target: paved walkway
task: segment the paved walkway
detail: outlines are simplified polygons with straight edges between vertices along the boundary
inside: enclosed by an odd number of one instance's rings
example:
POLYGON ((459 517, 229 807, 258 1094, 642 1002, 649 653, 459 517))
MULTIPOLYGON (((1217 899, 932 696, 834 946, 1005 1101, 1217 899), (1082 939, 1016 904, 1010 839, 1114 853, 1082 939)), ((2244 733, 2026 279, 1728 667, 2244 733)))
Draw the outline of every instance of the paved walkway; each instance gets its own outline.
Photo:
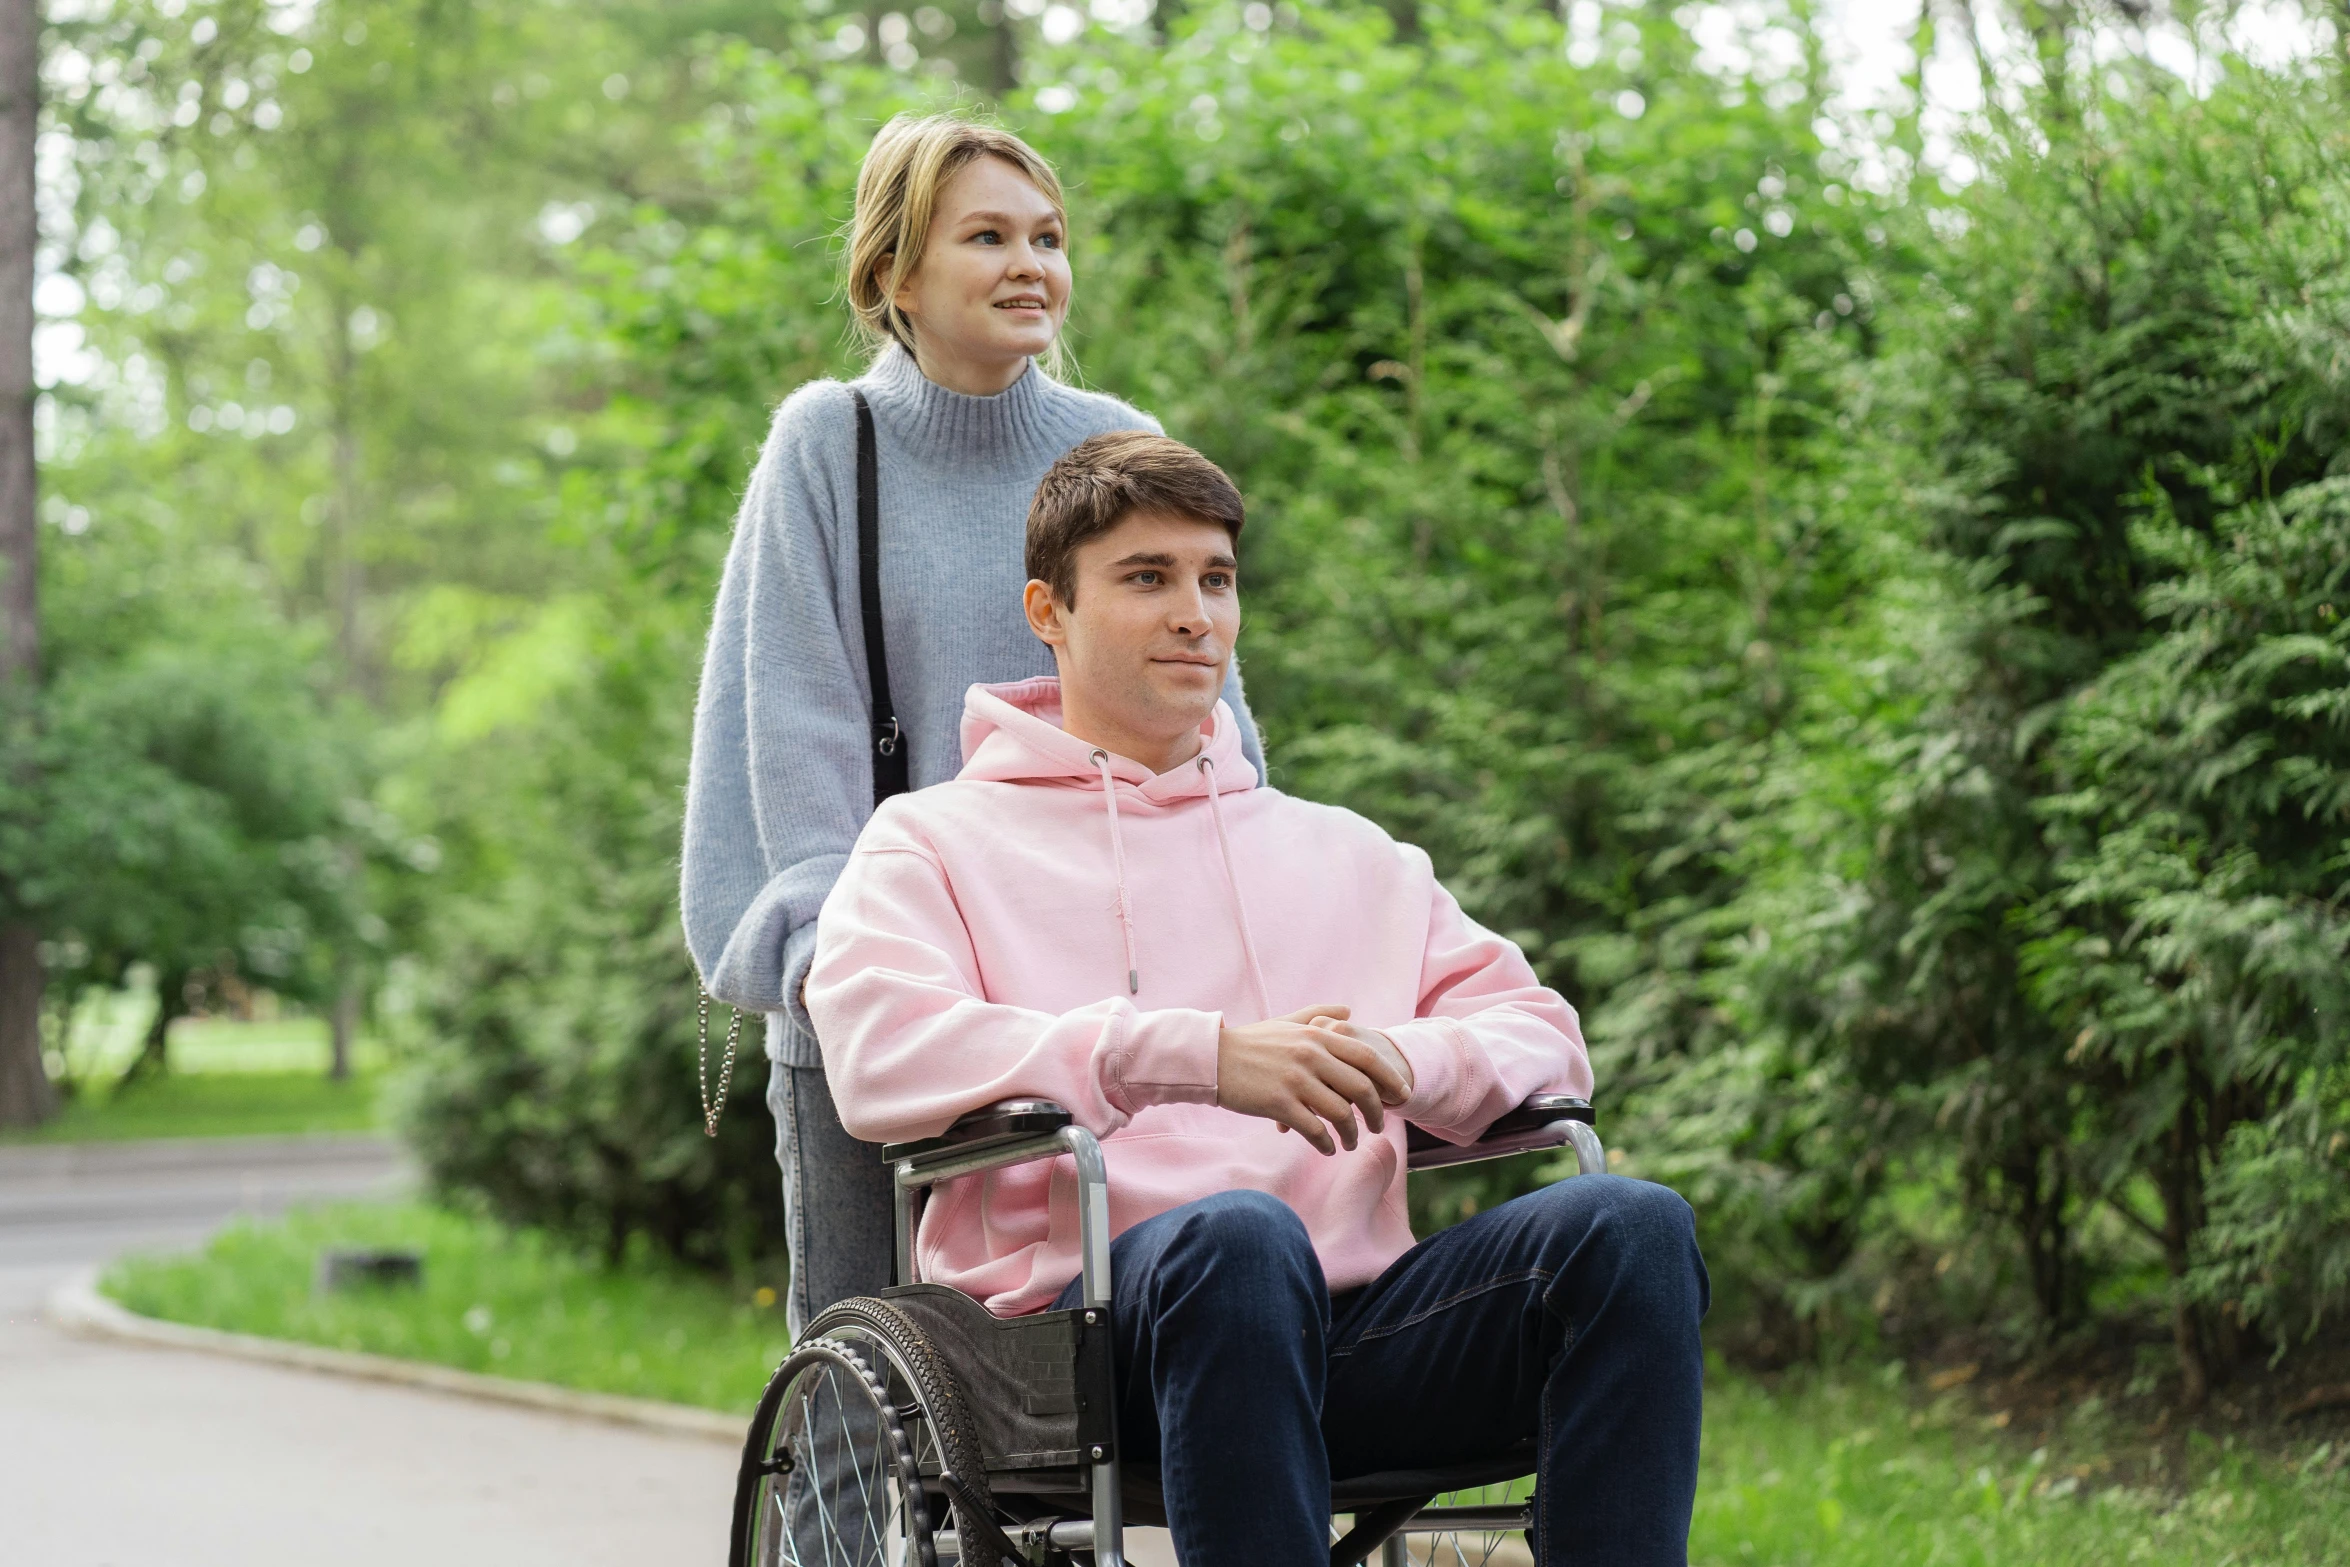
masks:
POLYGON ((394 1150, 376 1139, 334 1138, 0 1150, 0 1556, 12 1567, 516 1567, 613 1567, 722 1561, 733 1456, 721 1444, 214 1357, 70 1338, 39 1318, 41 1301, 68 1274, 129 1249, 194 1243, 231 1216, 396 1188, 405 1177, 394 1150))

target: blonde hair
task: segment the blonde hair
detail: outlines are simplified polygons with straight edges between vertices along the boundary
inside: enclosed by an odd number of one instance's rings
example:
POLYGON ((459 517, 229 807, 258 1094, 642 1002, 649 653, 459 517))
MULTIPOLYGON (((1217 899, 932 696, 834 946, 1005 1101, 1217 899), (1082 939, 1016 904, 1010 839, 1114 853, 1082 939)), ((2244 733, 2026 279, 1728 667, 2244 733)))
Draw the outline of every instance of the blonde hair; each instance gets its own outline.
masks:
MULTIPOLYGON (((943 114, 900 113, 878 131, 861 165, 846 247, 847 265, 846 295, 858 334, 876 351, 893 341, 914 352, 913 322, 893 303, 898 287, 921 264, 941 189, 966 166, 981 156, 999 157, 1021 171, 1066 216, 1061 184, 1050 164, 1018 137, 1002 129, 943 114)), ((1047 360, 1058 371, 1065 363, 1065 350, 1057 336, 1047 360)))

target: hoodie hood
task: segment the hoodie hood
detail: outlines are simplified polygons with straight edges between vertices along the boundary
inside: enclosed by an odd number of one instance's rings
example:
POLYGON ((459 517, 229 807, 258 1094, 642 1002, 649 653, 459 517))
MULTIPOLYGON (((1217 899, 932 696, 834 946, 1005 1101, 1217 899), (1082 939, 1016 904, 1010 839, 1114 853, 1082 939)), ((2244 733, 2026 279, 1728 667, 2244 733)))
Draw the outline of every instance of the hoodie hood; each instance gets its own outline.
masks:
POLYGON ((1021 682, 968 688, 962 731, 965 763, 958 780, 1073 787, 1100 792, 1112 855, 1116 915, 1125 957, 1127 995, 1139 995, 1141 980, 1119 807, 1121 789, 1131 790, 1145 807, 1179 807, 1203 797, 1260 1016, 1271 1016, 1266 984, 1237 873, 1221 802, 1221 794, 1254 788, 1257 778, 1244 756, 1230 708, 1219 699, 1202 729, 1203 747, 1197 755, 1161 774, 1067 733, 1061 726, 1060 682, 1052 676, 1021 682))
MULTIPOLYGON (((966 693, 961 735, 964 762, 959 779, 1015 783, 1063 784, 1096 789, 1104 788, 1103 768, 1096 759, 1097 748, 1063 730, 1060 681, 1049 676, 1011 683, 971 686, 966 693)), ((1202 727, 1204 746, 1199 756, 1161 775, 1130 759, 1108 753, 1108 775, 1153 804, 1168 804, 1210 793, 1210 773, 1196 764, 1203 758, 1211 764, 1214 789, 1226 794, 1255 787, 1259 780, 1244 754, 1236 721, 1228 705, 1220 699, 1202 727)))

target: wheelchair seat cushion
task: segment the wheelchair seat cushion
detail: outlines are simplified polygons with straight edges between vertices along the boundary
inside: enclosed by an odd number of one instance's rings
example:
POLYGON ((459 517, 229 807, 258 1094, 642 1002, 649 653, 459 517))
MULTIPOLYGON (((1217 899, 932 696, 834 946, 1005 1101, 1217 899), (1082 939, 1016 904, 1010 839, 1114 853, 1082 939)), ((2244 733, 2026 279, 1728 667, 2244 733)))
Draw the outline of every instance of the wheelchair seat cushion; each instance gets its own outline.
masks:
POLYGON ((1389 1471, 1335 1480, 1332 1490, 1333 1510, 1343 1511, 1379 1502, 1436 1496, 1512 1481, 1534 1474, 1537 1464, 1535 1449, 1530 1442, 1490 1459, 1445 1466, 1389 1471))

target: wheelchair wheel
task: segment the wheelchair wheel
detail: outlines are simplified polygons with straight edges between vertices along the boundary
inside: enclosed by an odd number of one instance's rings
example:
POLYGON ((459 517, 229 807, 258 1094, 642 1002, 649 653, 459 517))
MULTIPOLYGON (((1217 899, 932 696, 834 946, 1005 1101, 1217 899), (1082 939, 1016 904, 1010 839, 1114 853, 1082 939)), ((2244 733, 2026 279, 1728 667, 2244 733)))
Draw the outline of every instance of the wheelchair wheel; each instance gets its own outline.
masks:
POLYGON ((1527 1567, 1534 1559, 1522 1533, 1448 1531, 1443 1533, 1403 1537, 1401 1554, 1391 1557, 1396 1567, 1527 1567))
MULTIPOLYGON (((985 1472, 955 1385, 916 1326, 882 1300, 858 1299, 840 1303, 818 1317, 771 1378, 753 1420, 739 1469, 729 1567, 938 1567, 934 1535, 955 1513, 940 1477, 951 1473, 975 1508, 988 1506, 985 1472)), ((961 1532, 964 1567, 997 1567, 997 1558, 967 1526, 961 1532)))
MULTIPOLYGON (((1528 1534, 1521 1528, 1452 1528, 1439 1531, 1406 1533, 1395 1537, 1375 1560, 1383 1567, 1532 1567, 1534 1559, 1528 1534)), ((1491 1485, 1452 1493, 1440 1499, 1444 1505, 1494 1507, 1525 1501, 1523 1483, 1491 1485)))

